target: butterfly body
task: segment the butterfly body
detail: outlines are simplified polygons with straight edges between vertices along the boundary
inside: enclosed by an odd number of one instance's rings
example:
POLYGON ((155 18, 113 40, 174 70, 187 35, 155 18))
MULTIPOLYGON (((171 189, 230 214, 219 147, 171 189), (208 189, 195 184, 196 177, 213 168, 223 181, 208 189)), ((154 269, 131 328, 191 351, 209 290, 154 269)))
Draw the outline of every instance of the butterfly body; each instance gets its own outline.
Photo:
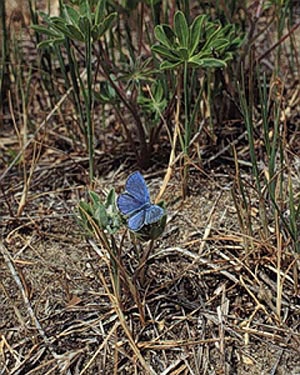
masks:
POLYGON ((125 193, 121 194, 117 199, 117 204, 119 211, 129 219, 127 224, 129 229, 134 231, 138 231, 145 225, 149 225, 157 222, 163 217, 164 213, 164 209, 157 205, 151 204, 149 192, 144 179, 140 172, 135 172, 129 176, 126 182, 125 189, 125 193))

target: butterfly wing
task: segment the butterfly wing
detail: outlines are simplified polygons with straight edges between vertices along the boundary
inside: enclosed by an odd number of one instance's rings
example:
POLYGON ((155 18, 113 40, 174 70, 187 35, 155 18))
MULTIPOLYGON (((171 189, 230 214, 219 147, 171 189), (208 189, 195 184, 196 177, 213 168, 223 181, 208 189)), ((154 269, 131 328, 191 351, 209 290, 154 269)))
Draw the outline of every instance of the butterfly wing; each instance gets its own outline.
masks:
POLYGON ((145 210, 145 224, 147 225, 152 224, 160 220, 163 216, 165 212, 163 208, 157 205, 154 205, 154 204, 145 210))
POLYGON ((128 228, 133 231, 137 231, 140 230, 145 223, 145 217, 146 211, 147 210, 143 209, 141 210, 129 218, 128 223, 128 228))
POLYGON ((136 172, 132 173, 128 178, 126 182, 125 189, 127 193, 133 197, 143 205, 147 203, 150 203, 150 197, 149 192, 144 179, 140 172, 136 172))
POLYGON ((122 193, 124 194, 119 195, 117 199, 117 204, 118 208, 122 214, 127 216, 132 214, 143 206, 144 206, 144 203, 140 201, 130 194, 126 193, 122 193))
POLYGON ((160 206, 150 204, 150 197, 149 192, 144 179, 142 175, 137 171, 130 175, 127 180, 125 186, 125 193, 121 194, 117 199, 117 204, 118 208, 123 215, 129 216, 128 223, 128 227, 130 230, 137 231, 143 227, 143 225, 153 223, 159 220, 164 214, 164 210, 160 206))

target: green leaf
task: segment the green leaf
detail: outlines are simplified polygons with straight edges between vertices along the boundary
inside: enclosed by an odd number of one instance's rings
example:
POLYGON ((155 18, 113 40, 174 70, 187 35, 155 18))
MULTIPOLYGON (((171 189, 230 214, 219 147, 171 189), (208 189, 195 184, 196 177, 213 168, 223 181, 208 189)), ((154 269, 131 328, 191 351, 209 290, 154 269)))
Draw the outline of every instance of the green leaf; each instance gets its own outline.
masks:
POLYGON ((72 36, 72 39, 75 39, 82 42, 85 40, 83 34, 79 28, 74 26, 75 25, 68 25, 66 26, 72 36))
POLYGON ((67 23, 65 19, 61 17, 52 17, 51 16, 49 25, 53 27, 55 26, 53 25, 66 25, 67 23))
POLYGON ((38 48, 42 48, 53 47, 55 45, 59 45, 63 43, 65 39, 65 37, 59 37, 61 38, 50 39, 43 41, 38 44, 38 48))
MULTIPOLYGON (((165 46, 171 49, 173 44, 167 35, 166 32, 166 28, 162 25, 157 25, 154 30, 155 36, 158 41, 165 46)), ((165 26, 167 26, 166 24, 165 26)))
POLYGON ((187 61, 189 58, 189 53, 187 48, 179 48, 178 51, 180 56, 183 61, 187 61))
POLYGON ((196 50, 199 44, 200 38, 201 36, 203 23, 206 18, 206 15, 199 15, 199 16, 195 18, 190 28, 190 37, 189 50, 190 56, 192 56, 196 50))
POLYGON ((114 207, 115 205, 115 190, 112 188, 109 192, 106 199, 105 206, 107 209, 110 206, 114 207))
POLYGON ((115 13, 111 13, 107 16, 105 18, 100 24, 96 25, 92 28, 92 35, 94 40, 97 40, 103 36, 106 31, 110 28, 114 21, 117 15, 116 11, 115 13))
POLYGON ((202 48, 203 50, 208 49, 211 47, 211 42, 212 44, 213 40, 217 39, 218 34, 222 32, 221 26, 219 26, 216 30, 211 33, 206 41, 204 46, 202 48))
POLYGON ((230 44, 228 40, 226 39, 217 39, 213 41, 212 41, 209 47, 212 49, 213 49, 218 52, 219 51, 223 50, 230 44))
POLYGON ((59 21, 55 21, 55 23, 53 23, 52 27, 59 32, 71 38, 72 38, 72 34, 70 34, 69 30, 67 28, 65 23, 60 21, 63 21, 61 20, 59 21))
POLYGON ((159 45, 155 45, 151 47, 152 51, 153 51, 159 54, 160 55, 165 57, 174 62, 175 60, 176 62, 179 58, 179 54, 177 52, 177 57, 175 54, 174 56, 174 51, 171 52, 169 49, 164 46, 159 45))
POLYGON ((111 13, 105 17, 103 21, 103 25, 104 29, 103 30, 103 34, 111 27, 117 16, 117 12, 113 12, 111 13))
POLYGON ((90 8, 89 1, 87 0, 81 0, 80 2, 79 11, 81 16, 85 16, 89 18, 90 12, 90 8))
POLYGON ((91 25, 89 18, 86 16, 80 16, 79 21, 79 26, 80 30, 86 38, 88 36, 90 31, 91 25))
POLYGON ((172 63, 167 61, 163 61, 160 65, 160 69, 163 70, 169 69, 173 69, 178 66, 183 62, 179 61, 175 62, 172 63))
POLYGON ((100 88, 99 92, 93 91, 94 96, 95 100, 97 100, 101 102, 102 104, 111 103, 109 104, 114 104, 118 102, 118 97, 114 88, 106 81, 107 82, 101 82, 100 84, 100 88))
POLYGON ((41 33, 51 37, 60 37, 61 35, 61 33, 59 33, 56 31, 52 30, 45 26, 37 25, 32 25, 31 28, 39 33, 41 33))
POLYGON ((101 201, 99 195, 92 191, 89 191, 89 195, 92 202, 94 206, 96 206, 101 203, 101 201))
POLYGON ((184 14, 182 11, 178 11, 175 13, 174 20, 174 29, 180 45, 181 47, 188 48, 189 42, 189 30, 187 22, 184 14))
POLYGON ((222 68, 227 66, 227 65, 225 61, 214 58, 199 58, 194 57, 190 58, 189 62, 195 64, 200 67, 205 68, 222 68))
POLYGON ((232 60, 233 58, 233 53, 231 52, 224 52, 226 53, 222 55, 222 60, 226 62, 232 60))
POLYGON ((79 204, 80 209, 79 211, 81 216, 85 218, 86 220, 86 215, 87 213, 90 217, 92 215, 92 211, 91 207, 87 202, 83 201, 82 200, 79 204))
POLYGON ((65 14, 66 20, 73 24, 73 25, 77 26, 79 21, 80 14, 73 8, 67 5, 65 5, 65 14))
POLYGON ((108 223, 109 222, 108 217, 105 206, 101 203, 99 203, 94 215, 95 218, 99 224, 102 229, 103 227, 103 229, 107 227, 108 223))
POLYGON ((101 21, 104 17, 105 8, 106 2, 106 0, 98 0, 97 7, 96 5, 95 18, 95 25, 99 25, 101 21))
POLYGON ((245 40, 246 38, 237 37, 233 39, 230 43, 230 48, 236 48, 240 46, 245 40))

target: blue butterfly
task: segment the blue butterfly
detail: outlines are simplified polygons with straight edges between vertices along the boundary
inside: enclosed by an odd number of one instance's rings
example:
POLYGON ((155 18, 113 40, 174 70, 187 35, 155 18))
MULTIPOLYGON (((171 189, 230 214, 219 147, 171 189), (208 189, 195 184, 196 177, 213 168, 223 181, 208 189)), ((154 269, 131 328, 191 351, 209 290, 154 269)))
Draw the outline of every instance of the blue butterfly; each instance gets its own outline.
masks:
POLYGON ((144 179, 140 172, 137 171, 130 175, 127 180, 125 186, 125 192, 117 197, 117 205, 120 212, 124 215, 128 217, 128 228, 133 231, 139 231, 143 226, 155 223, 161 219, 165 213, 163 208, 150 202, 150 195, 144 179))

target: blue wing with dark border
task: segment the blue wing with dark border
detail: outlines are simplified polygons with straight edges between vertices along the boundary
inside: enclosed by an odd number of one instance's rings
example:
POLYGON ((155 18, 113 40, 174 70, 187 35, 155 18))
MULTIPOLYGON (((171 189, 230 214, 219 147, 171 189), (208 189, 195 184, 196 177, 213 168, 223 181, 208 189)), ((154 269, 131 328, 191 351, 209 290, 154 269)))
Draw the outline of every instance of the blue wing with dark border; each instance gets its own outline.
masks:
POLYGON ((141 229, 145 223, 145 217, 146 211, 147 210, 143 209, 142 210, 138 212, 128 219, 128 228, 133 231, 137 231, 141 229))
POLYGON ((143 207, 144 203, 138 200, 133 196, 132 195, 127 193, 122 193, 124 194, 119 195, 117 199, 117 204, 118 208, 122 214, 127 216, 132 214, 143 207))
POLYGON ((153 205, 146 209, 145 218, 145 224, 147 225, 152 224, 160 220, 163 216, 165 212, 163 208, 157 205, 153 205))
POLYGON ((132 173, 128 178, 126 182, 125 189, 128 194, 129 194, 142 204, 150 203, 150 197, 149 192, 144 179, 144 178, 139 171, 132 173))
POLYGON ((140 172, 137 171, 130 175, 127 180, 125 186, 125 192, 118 197, 116 202, 119 210, 122 214, 128 217, 128 228, 133 231, 137 231, 141 229, 144 225, 148 225, 156 222, 160 220, 164 214, 164 209, 159 206, 150 203, 150 197, 149 192, 144 179, 140 172))

